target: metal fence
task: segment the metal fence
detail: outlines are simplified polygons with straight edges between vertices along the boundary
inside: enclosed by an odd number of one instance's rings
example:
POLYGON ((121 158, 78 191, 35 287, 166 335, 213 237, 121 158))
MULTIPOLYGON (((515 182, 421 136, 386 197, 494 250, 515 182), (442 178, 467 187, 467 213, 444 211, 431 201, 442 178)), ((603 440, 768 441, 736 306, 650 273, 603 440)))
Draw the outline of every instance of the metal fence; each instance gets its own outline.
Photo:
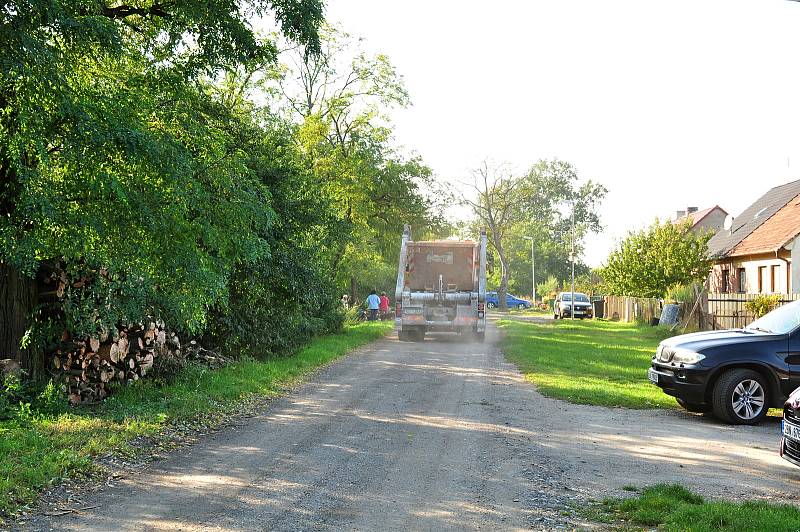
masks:
MULTIPOLYGON (((680 326, 683 330, 713 330, 745 327, 755 320, 755 316, 746 309, 746 303, 758 297, 760 294, 718 294, 701 292, 695 300, 681 303, 678 315, 680 326)), ((610 320, 626 322, 648 322, 660 316, 663 305, 661 300, 652 298, 640 298, 621 296, 604 296, 604 313, 600 316, 610 320)), ((780 304, 785 304, 800 299, 800 294, 778 294, 780 298, 780 304)))
MULTIPOLYGON (((708 294, 708 300, 706 311, 708 319, 708 324, 706 328, 715 330, 719 329, 738 328, 745 327, 755 320, 755 316, 746 309, 746 303, 758 297, 758 294, 708 294)), ((785 304, 800 299, 800 294, 775 294, 780 296, 780 303, 785 304)))

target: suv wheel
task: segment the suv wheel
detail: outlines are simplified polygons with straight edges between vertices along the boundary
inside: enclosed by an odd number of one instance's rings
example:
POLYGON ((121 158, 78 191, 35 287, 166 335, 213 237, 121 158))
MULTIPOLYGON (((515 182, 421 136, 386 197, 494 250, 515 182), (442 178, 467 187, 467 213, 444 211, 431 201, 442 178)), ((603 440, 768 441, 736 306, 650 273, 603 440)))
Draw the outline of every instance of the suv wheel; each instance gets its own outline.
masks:
POLYGON ((519 303, 517 307, 519 311, 525 310, 525 305, 523 303, 519 303))
POLYGON ((763 376, 754 371, 746 369, 733 369, 724 373, 715 384, 712 396, 714 414, 723 421, 734 424, 745 424, 754 425, 759 423, 766 415, 769 406, 767 400, 769 396, 769 389, 763 376))
POLYGON ((496 307, 495 303, 491 302, 489 302, 485 305, 490 309, 492 309, 496 307))

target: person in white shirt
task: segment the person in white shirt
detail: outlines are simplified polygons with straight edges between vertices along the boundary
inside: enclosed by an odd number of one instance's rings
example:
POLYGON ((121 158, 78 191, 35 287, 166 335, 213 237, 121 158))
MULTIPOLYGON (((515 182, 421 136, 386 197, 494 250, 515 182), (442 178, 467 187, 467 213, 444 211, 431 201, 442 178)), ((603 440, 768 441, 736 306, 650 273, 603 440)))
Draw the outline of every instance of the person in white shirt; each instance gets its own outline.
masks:
POLYGON ((371 321, 377 320, 379 309, 380 303, 380 299, 375 290, 372 290, 367 298, 367 302, 369 313, 368 320, 371 321))

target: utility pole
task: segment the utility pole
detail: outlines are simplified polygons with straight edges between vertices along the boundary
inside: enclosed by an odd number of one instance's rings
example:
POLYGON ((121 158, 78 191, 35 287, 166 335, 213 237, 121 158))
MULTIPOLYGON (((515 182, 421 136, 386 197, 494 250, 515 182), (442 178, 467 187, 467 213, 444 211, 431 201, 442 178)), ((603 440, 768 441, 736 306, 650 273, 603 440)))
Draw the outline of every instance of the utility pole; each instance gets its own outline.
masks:
POLYGON ((571 320, 575 319, 574 313, 575 311, 575 300, 574 296, 575 290, 575 203, 574 200, 572 204, 571 221, 571 252, 570 256, 571 262, 571 295, 570 299, 571 303, 571 320))
POLYGON ((535 259, 534 242, 534 238, 529 236, 524 236, 523 238, 531 241, 531 260, 532 282, 532 292, 533 304, 535 307, 536 301, 536 294, 535 271, 535 259))

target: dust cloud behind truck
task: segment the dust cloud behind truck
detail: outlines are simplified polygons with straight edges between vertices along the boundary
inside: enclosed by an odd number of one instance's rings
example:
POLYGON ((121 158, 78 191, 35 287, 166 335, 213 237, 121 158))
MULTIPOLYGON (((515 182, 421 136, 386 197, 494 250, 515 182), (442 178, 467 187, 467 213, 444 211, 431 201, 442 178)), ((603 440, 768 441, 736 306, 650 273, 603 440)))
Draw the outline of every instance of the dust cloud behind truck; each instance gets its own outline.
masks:
POLYGON ((396 304, 396 326, 400 341, 422 341, 428 331, 447 331, 461 334, 465 339, 483 341, 485 335, 486 321, 485 308, 487 261, 487 240, 485 231, 481 231, 479 242, 446 240, 430 241, 412 241, 410 227, 406 224, 402 238, 395 298, 396 304))

